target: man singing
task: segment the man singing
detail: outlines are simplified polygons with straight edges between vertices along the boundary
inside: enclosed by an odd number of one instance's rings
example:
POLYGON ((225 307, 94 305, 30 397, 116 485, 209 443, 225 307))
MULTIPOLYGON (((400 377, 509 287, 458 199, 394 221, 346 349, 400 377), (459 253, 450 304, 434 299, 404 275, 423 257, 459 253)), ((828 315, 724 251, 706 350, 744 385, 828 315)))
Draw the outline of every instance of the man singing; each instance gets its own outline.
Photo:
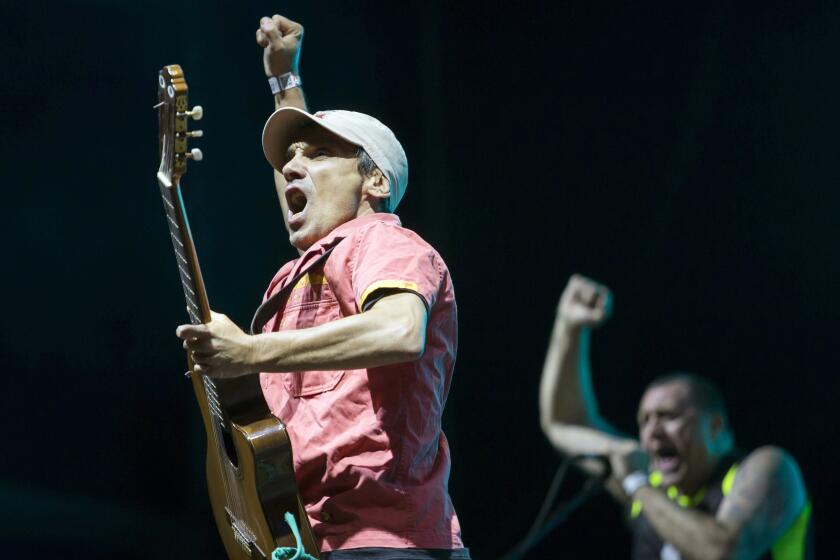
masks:
POLYGON ((285 424, 293 444, 296 479, 323 558, 335 560, 469 559, 461 540, 459 523, 447 490, 450 452, 440 422, 452 379, 457 343, 457 321, 454 291, 447 267, 438 253, 415 233, 402 227, 394 212, 406 190, 408 175, 406 155, 393 133, 375 118, 348 110, 307 113, 297 68, 303 27, 279 15, 261 20, 256 39, 264 49, 264 66, 278 108, 267 120, 263 134, 263 152, 275 171, 275 182, 290 242, 301 257, 282 266, 269 285, 265 300, 285 289, 288 293, 278 311, 267 317, 260 334, 247 335, 223 314, 214 313, 210 324, 179 326, 177 334, 192 353, 197 370, 214 377, 230 377, 258 371, 267 405, 285 424))
MULTIPOLYGON (((800 471, 794 459, 782 449, 766 446, 745 454, 737 451, 722 395, 709 381, 689 373, 672 373, 657 378, 646 388, 638 408, 639 441, 622 435, 601 417, 593 391, 589 363, 590 330, 608 319, 611 297, 607 288, 580 276, 573 276, 562 294, 542 376, 540 391, 541 424, 546 435, 557 450, 570 455, 585 454, 608 455, 613 470, 606 487, 619 502, 630 507, 634 560, 721 559, 753 559, 798 560, 814 557, 810 528, 810 506, 800 471)), ((587 470, 597 475, 598 463, 582 465, 587 470)))

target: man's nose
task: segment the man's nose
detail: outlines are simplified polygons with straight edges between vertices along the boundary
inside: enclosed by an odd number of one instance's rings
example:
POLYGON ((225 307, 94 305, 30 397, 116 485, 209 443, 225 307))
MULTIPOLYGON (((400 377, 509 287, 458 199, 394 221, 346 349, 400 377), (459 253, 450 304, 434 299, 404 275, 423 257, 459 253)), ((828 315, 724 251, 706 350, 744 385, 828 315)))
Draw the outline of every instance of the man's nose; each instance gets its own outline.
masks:
POLYGON ((281 172, 288 183, 296 179, 299 179, 305 176, 305 169, 299 153, 296 153, 283 167, 281 172))
POLYGON ((652 418, 647 422, 643 428, 642 433, 643 431, 642 437, 647 440, 649 440, 654 437, 659 436, 663 434, 663 426, 661 421, 656 418, 652 418))

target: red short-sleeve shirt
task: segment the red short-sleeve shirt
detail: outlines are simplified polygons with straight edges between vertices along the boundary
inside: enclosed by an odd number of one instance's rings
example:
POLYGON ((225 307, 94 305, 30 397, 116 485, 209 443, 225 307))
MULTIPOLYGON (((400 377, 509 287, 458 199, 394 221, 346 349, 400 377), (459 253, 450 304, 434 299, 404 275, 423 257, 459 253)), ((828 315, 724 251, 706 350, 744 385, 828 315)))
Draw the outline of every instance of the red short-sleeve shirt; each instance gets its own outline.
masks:
POLYGON ((271 281, 266 299, 281 289, 328 247, 342 237, 323 267, 314 268, 298 280, 280 312, 265 325, 263 332, 311 327, 361 312, 379 288, 411 291, 421 297, 429 311, 424 355, 416 361, 376 368, 341 371, 312 371, 292 373, 261 373, 261 386, 271 412, 285 423, 293 445, 295 473, 309 518, 322 551, 364 547, 421 548, 461 548, 460 526, 447 489, 451 455, 441 427, 441 418, 452 377, 457 345, 457 320, 454 293, 448 270, 438 253, 415 233, 402 227, 398 218, 390 214, 369 214, 341 225, 296 260, 286 264, 271 281))

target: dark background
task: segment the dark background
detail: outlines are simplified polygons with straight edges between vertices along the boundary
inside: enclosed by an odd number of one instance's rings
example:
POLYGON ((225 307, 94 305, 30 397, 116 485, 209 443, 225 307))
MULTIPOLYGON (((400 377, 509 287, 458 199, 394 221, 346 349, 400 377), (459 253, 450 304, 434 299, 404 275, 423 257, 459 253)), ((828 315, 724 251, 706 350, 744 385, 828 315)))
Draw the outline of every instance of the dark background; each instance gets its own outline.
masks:
MULTIPOLYGON (((614 318, 593 339, 594 378, 603 413, 622 429, 633 433, 635 407, 645 383, 658 373, 680 368, 706 374, 724 387, 741 447, 780 444, 798 458, 814 500, 818 550, 836 550, 837 448, 835 342, 838 212, 836 149, 840 5, 828 2, 803 5, 722 3, 700 8, 645 4, 466 2, 143 2, 89 1, 2 3, 0 140, 4 251, 2 337, 4 445, 0 457, 0 541, 7 557, 223 559, 205 495, 203 468, 204 438, 174 328, 187 320, 156 186, 157 154, 156 73, 163 64, 178 63, 185 69, 192 102, 204 105, 204 162, 192 165, 182 183, 212 306, 245 325, 276 268, 291 257, 259 137, 272 103, 253 36, 260 16, 280 12, 307 26, 301 69, 311 109, 348 108, 372 113, 394 128, 411 161, 410 187, 399 211, 403 222, 439 248, 454 276, 460 311, 460 353, 445 422, 455 461, 449 486, 475 559, 496 558, 528 529, 558 461, 539 429, 536 397, 540 368, 559 295, 570 273, 581 272, 609 284, 616 296, 614 318)), ((530 557, 627 557, 619 511, 603 496, 590 503, 530 557)))

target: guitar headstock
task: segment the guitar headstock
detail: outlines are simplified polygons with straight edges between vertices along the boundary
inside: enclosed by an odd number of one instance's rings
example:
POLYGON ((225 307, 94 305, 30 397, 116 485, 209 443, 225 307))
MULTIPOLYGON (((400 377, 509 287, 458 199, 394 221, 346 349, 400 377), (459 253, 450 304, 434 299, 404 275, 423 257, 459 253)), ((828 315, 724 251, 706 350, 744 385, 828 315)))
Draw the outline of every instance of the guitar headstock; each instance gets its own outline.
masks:
POLYGON ((159 144, 161 156, 158 178, 168 186, 176 185, 182 174, 186 173, 188 158, 199 162, 203 156, 200 150, 196 148, 188 150, 188 138, 200 138, 203 134, 201 130, 188 131, 188 119, 200 120, 203 116, 203 110, 200 105, 188 110, 188 88, 180 65, 168 65, 159 70, 158 91, 158 103, 155 107, 159 109, 159 144))

